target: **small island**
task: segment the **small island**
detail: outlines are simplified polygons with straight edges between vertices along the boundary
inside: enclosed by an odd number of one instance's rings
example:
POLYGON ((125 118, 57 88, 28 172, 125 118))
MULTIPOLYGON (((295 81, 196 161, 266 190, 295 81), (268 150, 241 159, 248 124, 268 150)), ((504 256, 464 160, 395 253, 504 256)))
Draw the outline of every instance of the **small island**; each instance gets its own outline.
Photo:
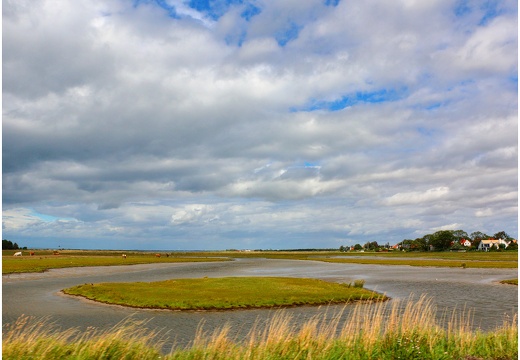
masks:
POLYGON ((308 305, 316 305, 337 304, 364 301, 383 301, 388 299, 386 296, 363 288, 364 281, 358 280, 351 284, 342 284, 306 278, 270 277, 226 277, 224 278, 206 278, 176 279, 154 282, 115 283, 84 284, 62 290, 64 294, 79 296, 102 303, 141 308, 177 310, 225 310, 259 308, 275 308, 308 305))

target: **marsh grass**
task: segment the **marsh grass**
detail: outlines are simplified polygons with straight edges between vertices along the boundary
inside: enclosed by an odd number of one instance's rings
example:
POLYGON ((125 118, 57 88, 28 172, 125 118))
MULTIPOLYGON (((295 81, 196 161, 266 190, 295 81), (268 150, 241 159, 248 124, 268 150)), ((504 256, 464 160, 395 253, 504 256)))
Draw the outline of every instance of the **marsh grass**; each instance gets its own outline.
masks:
POLYGON ((162 339, 159 333, 144 328, 145 322, 128 319, 105 331, 100 331, 90 327, 84 332, 74 329, 61 330, 47 318, 38 320, 23 315, 14 323, 5 325, 2 340, 2 359, 9 359, 92 359, 160 359, 161 353, 159 349, 162 343, 162 339))
POLYGON ((503 284, 518 285, 518 278, 514 279, 509 279, 501 281, 499 282, 503 284))
POLYGON ((146 329, 145 324, 130 319, 109 330, 101 332, 94 330, 81 334, 76 330, 61 330, 48 326, 48 320, 40 320, 24 317, 12 325, 4 326, 2 354, 4 359, 165 359, 185 360, 206 359, 220 360, 275 359, 357 360, 372 359, 518 359, 518 341, 517 318, 504 319, 504 323, 492 332, 471 331, 471 315, 468 311, 461 315, 448 316, 440 324, 435 317, 436 312, 429 299, 421 296, 418 300, 410 299, 404 302, 379 303, 369 306, 360 304, 347 314, 343 312, 313 317, 301 325, 297 325, 293 318, 284 311, 279 311, 265 326, 258 323, 253 326, 245 339, 237 339, 231 336, 231 326, 227 324, 212 332, 206 332, 201 325, 193 342, 184 348, 176 347, 168 354, 161 354, 164 336, 146 329))
POLYGON ((315 279, 279 277, 224 277, 222 278, 208 278, 176 279, 154 282, 112 283, 86 284, 76 286, 63 290, 65 294, 80 296, 104 303, 143 308, 179 310, 213 310, 284 307, 302 305, 317 305, 337 303, 345 303, 357 301, 379 301, 388 299, 383 295, 363 288, 364 280, 357 280, 353 284, 342 284, 315 279))
POLYGON ((108 255, 74 255, 63 252, 59 255, 45 254, 46 255, 24 256, 20 257, 6 256, 2 256, 2 274, 7 274, 33 272, 43 272, 51 269, 75 267, 100 266, 129 265, 156 263, 202 262, 224 261, 229 260, 221 257, 171 256, 168 257, 162 256, 158 258, 153 254, 148 253, 144 254, 133 254, 124 259, 121 257, 122 252, 116 255, 111 253, 108 255))
POLYGON ((131 265, 135 264, 183 262, 222 261, 238 258, 258 258, 304 260, 368 264, 452 267, 485 268, 518 268, 518 252, 509 251, 499 252, 479 252, 475 251, 462 253, 454 252, 352 252, 326 251, 253 251, 249 252, 227 251, 183 252, 175 252, 169 253, 169 258, 164 251, 160 258, 156 258, 154 252, 119 251, 103 250, 96 251, 88 250, 61 250, 60 255, 56 256, 49 250, 35 250, 36 256, 29 257, 27 249, 23 251, 24 257, 13 257, 15 250, 2 250, 2 273, 7 274, 25 272, 41 272, 54 268, 90 266, 131 265), (129 256, 125 259, 120 258, 123 252, 129 256))
POLYGON ((382 257, 377 259, 371 258, 354 258, 343 257, 339 258, 334 258, 320 259, 321 261, 335 263, 353 263, 360 264, 383 265, 401 265, 431 267, 473 268, 518 268, 518 260, 505 260, 505 258, 498 260, 469 260, 461 262, 461 260, 448 258, 430 258, 426 259, 408 258, 403 259, 387 258, 382 257))

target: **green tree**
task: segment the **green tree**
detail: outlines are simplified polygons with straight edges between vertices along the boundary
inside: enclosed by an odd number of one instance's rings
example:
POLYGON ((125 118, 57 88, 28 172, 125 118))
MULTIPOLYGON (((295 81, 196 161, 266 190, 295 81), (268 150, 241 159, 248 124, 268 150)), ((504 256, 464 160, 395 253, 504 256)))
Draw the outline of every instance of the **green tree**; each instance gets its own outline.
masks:
POLYGON ((402 250, 403 249, 409 250, 412 249, 412 245, 414 241, 414 240, 409 239, 404 239, 401 243, 402 250))
POLYGON ((474 249, 478 249, 478 247, 480 244, 480 243, 482 240, 490 238, 490 236, 482 232, 478 231, 477 231, 470 234, 470 237, 472 241, 472 248, 474 249))
POLYGON ((412 242, 412 246, 416 249, 420 250, 421 251, 425 251, 429 250, 429 246, 425 238, 423 236, 422 238, 418 238, 416 239, 412 242))
POLYGON ((501 239, 506 240, 510 239, 510 237, 505 231, 501 231, 493 235, 493 238, 496 239, 501 239))
POLYGON ((459 241, 455 241, 451 247, 450 248, 450 249, 455 250, 461 250, 466 248, 462 245, 461 245, 459 241))
POLYGON ((487 238, 491 237, 486 234, 479 231, 477 231, 470 234, 470 236, 471 240, 476 241, 476 240, 480 241, 484 239, 489 239, 487 238))
POLYGON ((432 238, 430 242, 430 243, 435 249, 440 251, 444 250, 449 249, 452 245, 457 239, 454 235, 452 230, 443 230, 441 231, 437 231, 436 233, 432 234, 432 238))
POLYGON ((355 244, 354 246, 354 250, 358 250, 358 251, 363 249, 363 247, 359 244, 355 244))
POLYGON ((9 240, 3 239, 2 242, 2 250, 16 250, 20 248, 16 242, 14 243, 9 240))
POLYGON ((458 239, 456 240, 467 239, 469 238, 469 235, 463 230, 454 230, 453 233, 454 237, 458 239))
POLYGON ((377 250, 379 247, 378 243, 375 241, 371 242, 367 242, 363 247, 366 249, 364 250, 377 250))

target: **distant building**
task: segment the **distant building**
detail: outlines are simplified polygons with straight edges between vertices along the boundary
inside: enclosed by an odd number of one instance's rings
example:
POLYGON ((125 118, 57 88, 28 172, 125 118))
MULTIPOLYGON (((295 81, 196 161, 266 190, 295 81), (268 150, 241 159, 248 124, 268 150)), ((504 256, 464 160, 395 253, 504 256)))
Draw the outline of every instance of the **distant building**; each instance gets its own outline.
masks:
POLYGON ((467 247, 471 247, 471 245, 472 245, 470 241, 466 239, 462 239, 459 241, 460 245, 467 247))
POLYGON ((484 251, 488 251, 494 246, 498 249, 500 245, 504 245, 506 249, 510 242, 508 242, 502 239, 490 239, 486 240, 482 240, 478 246, 478 250, 484 251))

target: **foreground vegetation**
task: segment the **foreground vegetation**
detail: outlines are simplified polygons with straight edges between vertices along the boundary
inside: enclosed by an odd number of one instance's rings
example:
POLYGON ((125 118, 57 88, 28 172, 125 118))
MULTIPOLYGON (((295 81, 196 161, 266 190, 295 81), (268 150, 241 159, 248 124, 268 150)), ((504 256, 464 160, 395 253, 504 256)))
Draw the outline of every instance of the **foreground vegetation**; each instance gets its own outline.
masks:
POLYGON ((421 299, 403 304, 393 300, 391 304, 382 302, 371 306, 357 305, 348 315, 340 313, 329 316, 315 316, 299 327, 288 314, 280 311, 266 326, 255 324, 245 339, 232 338, 232 329, 228 324, 212 332, 205 332, 201 326, 194 341, 185 347, 174 347, 168 355, 161 352, 164 347, 164 333, 146 330, 146 323, 130 319, 106 331, 90 329, 84 334, 75 329, 61 330, 52 327, 52 322, 23 317, 13 324, 4 325, 2 344, 2 357, 7 360, 30 359, 156 359, 178 360, 199 359, 227 360, 280 359, 352 360, 385 359, 466 359, 518 359, 518 331, 516 318, 505 320, 502 326, 491 332, 471 331, 470 314, 454 316, 440 323, 436 320, 435 311, 429 300, 421 299))
POLYGON ((142 308, 181 310, 220 310, 245 308, 282 307, 300 305, 316 305, 349 302, 363 300, 386 300, 385 296, 362 288, 365 281, 359 280, 353 284, 342 284, 313 279, 290 278, 280 277, 229 277, 219 278, 176 279, 156 282, 112 283, 89 284, 79 285, 63 290, 66 294, 80 296, 100 302, 142 308))
POLYGON ((503 284, 518 285, 518 278, 514 279, 510 279, 501 281, 499 282, 503 284))
POLYGON ((499 252, 407 252, 400 251, 380 252, 353 252, 325 251, 252 251, 248 252, 230 251, 186 252, 161 253, 161 258, 156 257, 154 252, 61 250, 58 256, 49 250, 35 250, 35 256, 28 256, 30 251, 23 251, 23 257, 14 257, 15 250, 3 250, 2 274, 29 272, 42 272, 54 268, 89 266, 129 265, 149 263, 219 261, 230 260, 236 258, 259 258, 324 261, 333 262, 344 262, 366 264, 424 266, 483 268, 518 268, 518 253, 509 251, 499 252), (126 259, 121 258, 123 253, 128 254, 126 259))

